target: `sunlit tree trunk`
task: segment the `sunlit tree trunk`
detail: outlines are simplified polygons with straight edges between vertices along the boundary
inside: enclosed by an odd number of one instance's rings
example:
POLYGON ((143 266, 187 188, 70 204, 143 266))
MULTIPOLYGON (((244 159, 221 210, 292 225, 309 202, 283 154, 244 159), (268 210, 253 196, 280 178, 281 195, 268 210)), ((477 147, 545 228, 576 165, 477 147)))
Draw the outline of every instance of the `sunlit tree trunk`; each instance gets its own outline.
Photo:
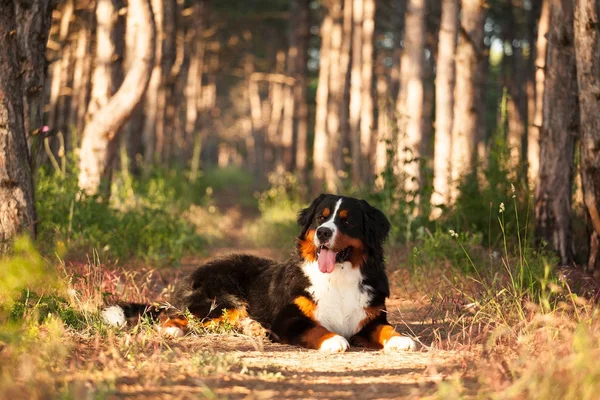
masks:
POLYGON ((94 14, 90 7, 86 7, 81 11, 79 16, 80 20, 77 32, 73 78, 73 96, 71 104, 71 124, 76 131, 79 139, 84 129, 91 89, 92 63, 94 58, 89 55, 92 51, 92 45, 91 34, 94 29, 95 23, 94 14))
MULTIPOLYGON (((281 162, 287 171, 294 171, 294 114, 295 110, 294 101, 294 83, 290 84, 283 84, 283 114, 281 144, 281 162)), ((286 70, 287 77, 293 78, 296 65, 297 50, 297 44, 291 40, 292 35, 291 33, 289 47, 287 51, 286 70)))
POLYGON ((162 74, 161 83, 159 88, 157 108, 156 149, 158 159, 169 165, 171 152, 172 142, 175 125, 173 118, 173 114, 175 99, 173 94, 174 90, 175 78, 174 69, 176 65, 177 53, 176 39, 177 7, 176 0, 163 0, 163 25, 161 69, 162 74))
POLYGON ((152 70, 151 77, 145 96, 144 109, 145 121, 144 119, 143 141, 145 156, 145 161, 149 163, 155 162, 161 156, 156 154, 157 130, 157 125, 161 116, 159 109, 159 92, 161 87, 163 72, 162 73, 163 44, 164 28, 163 30, 164 11, 163 0, 151 0, 151 4, 156 28, 154 59, 154 65, 152 70))
POLYGON ((339 150, 343 145, 342 140, 346 138, 343 134, 343 122, 342 118, 344 97, 346 66, 344 66, 345 51, 344 44, 344 27, 345 17, 344 13, 343 0, 333 0, 328 10, 333 21, 331 32, 331 39, 329 58, 329 67, 328 102, 326 120, 326 125, 328 140, 328 149, 326 157, 330 160, 330 165, 325 170, 325 179, 328 190, 336 193, 340 184, 339 180, 338 173, 342 167, 342 151, 339 150), (334 147, 339 151, 331 151, 334 147))
POLYGON ((363 161, 361 165, 361 175, 363 183, 370 183, 370 178, 373 172, 374 152, 375 147, 374 122, 373 78, 374 68, 373 62, 374 52, 374 39, 376 4, 376 0, 363 0, 364 4, 364 12, 362 24, 362 54, 361 89, 362 93, 361 97, 360 120, 360 142, 361 152, 360 157, 363 161))
POLYGON ((192 11, 193 20, 190 23, 190 63, 188 72, 187 85, 185 91, 186 101, 187 105, 186 110, 186 126, 185 128, 188 139, 192 144, 192 154, 190 164, 190 179, 193 183, 198 175, 200 164, 200 151, 201 147, 200 126, 200 114, 203 110, 202 95, 203 77, 205 62, 204 63, 206 44, 203 35, 205 27, 205 17, 206 5, 203 1, 194 5, 192 11))
POLYGON ((246 56, 245 71, 247 79, 249 104, 252 128, 253 144, 253 156, 251 160, 255 170, 255 174, 259 179, 265 176, 267 167, 265 154, 266 150, 266 133, 265 120, 263 114, 263 109, 259 89, 259 85, 258 80, 253 79, 252 75, 254 71, 254 56, 250 54, 246 56))
MULTIPOLYGON (((144 149, 142 135, 144 124, 144 100, 142 99, 135 107, 129 120, 124 127, 124 135, 123 139, 128 158, 129 169, 134 176, 140 176, 144 155, 144 149)), ((138 27, 137 20, 130 13, 134 11, 128 8, 127 13, 125 43, 126 47, 124 65, 126 71, 130 70, 133 66, 133 62, 135 62, 135 48, 137 44, 138 27)))
POLYGON ((481 88, 480 59, 482 55, 483 43, 484 5, 482 0, 463 0, 462 5, 461 20, 459 28, 459 37, 456 51, 455 82, 454 98, 458 100, 454 104, 454 118, 452 138, 451 176, 452 184, 450 192, 452 202, 458 197, 458 186, 462 178, 473 171, 476 154, 476 145, 480 135, 479 131, 481 118, 478 92, 481 88))
POLYGON ((399 131, 401 136, 398 141, 398 152, 401 168, 406 175, 405 189, 409 191, 418 191, 420 182, 420 168, 418 159, 421 155, 423 124, 423 83, 425 16, 425 0, 408 0, 405 18, 404 48, 400 64, 400 86, 397 104, 397 111, 399 118, 399 131))
POLYGON ((394 120, 392 117, 393 113, 392 98, 390 92, 390 86, 389 77, 383 61, 381 53, 377 59, 375 71, 376 78, 377 110, 378 110, 376 139, 374 145, 374 150, 373 173, 377 176, 376 183, 377 188, 380 189, 385 185, 380 175, 384 172, 386 166, 388 155, 388 150, 392 145, 392 127, 394 120))
POLYGON ((65 130, 67 123, 67 119, 70 110, 64 107, 65 88, 70 87, 68 80, 70 72, 72 75, 72 65, 70 65, 71 57, 73 50, 71 45, 68 41, 70 32, 73 25, 73 18, 75 9, 73 0, 62 3, 55 13, 60 13, 60 17, 58 25, 58 31, 53 37, 57 49, 57 53, 49 67, 50 94, 47 105, 48 111, 47 124, 54 130, 59 131, 64 135, 68 134, 65 130))
POLYGON ((120 88, 109 100, 104 106, 96 111, 86 125, 84 132, 80 155, 79 187, 88 194, 97 194, 101 178, 105 173, 110 161, 109 146, 115 139, 116 135, 140 101, 148 85, 152 68, 154 55, 154 36, 155 30, 151 7, 148 0, 131 0, 129 4, 130 11, 129 16, 138 20, 138 41, 135 51, 136 57, 120 88))
POLYGON ((313 151, 313 175, 312 192, 317 193, 323 190, 327 178, 330 174, 333 167, 330 155, 329 136, 327 130, 328 111, 329 81, 331 57, 333 18, 329 11, 325 15, 320 29, 321 43, 319 62, 319 71, 318 86, 316 96, 316 110, 315 133, 313 151))
MULTIPOLYGON (((269 120, 264 122, 267 126, 267 132, 268 140, 271 145, 272 161, 275 165, 282 163, 282 155, 281 150, 283 139, 281 133, 284 105, 285 105, 284 90, 285 83, 279 80, 270 80, 269 83, 269 120)), ((286 56, 284 51, 278 51, 276 57, 276 63, 275 70, 276 74, 282 76, 285 71, 286 56)), ((273 168, 272 164, 269 169, 273 168)))
MULTIPOLYGON (((458 28, 458 0, 443 0, 439 38, 436 81, 436 111, 434 153, 434 172, 433 191, 431 199, 432 206, 443 206, 448 204, 450 199, 452 140, 453 120, 454 94, 456 43, 458 28)), ((435 218, 440 216, 441 208, 433 208, 432 215, 435 218)))
POLYGON ((363 99, 362 81, 363 55, 363 32, 364 4, 364 0, 354 0, 353 3, 352 56, 352 62, 350 74, 350 84, 349 127, 350 143, 352 159, 352 182, 358 185, 361 181, 361 164, 369 161, 361 159, 361 144, 360 129, 361 111, 363 99))
POLYGON ((301 181, 306 182, 308 173, 307 168, 308 111, 307 102, 307 81, 306 77, 309 28, 309 8, 310 4, 309 0, 291 0, 291 11, 295 18, 293 18, 293 35, 296 48, 294 82, 294 131, 295 153, 295 167, 299 174, 301 181))
POLYGON ((514 0, 508 0, 506 7, 506 39, 512 49, 512 55, 505 55, 505 69, 506 83, 509 95, 507 104, 508 124, 507 140, 510 151, 510 165, 512 171, 517 171, 523 160, 523 143, 526 132, 526 119, 527 111, 526 94, 525 90, 526 86, 525 74, 526 68, 523 57, 521 47, 513 45, 522 31, 519 19, 519 13, 514 3, 514 0))
POLYGON ((92 77, 92 84, 91 97, 88 109, 88 115, 91 117, 99 110, 106 105, 110 97, 116 90, 118 83, 113 81, 113 68, 115 68, 114 61, 118 57, 115 46, 115 36, 114 32, 117 13, 116 2, 112 0, 97 0, 95 14, 97 23, 96 30, 96 43, 95 66, 92 77))
POLYGON ((542 125, 544 87, 547 41, 546 35, 549 28, 549 0, 542 0, 541 12, 538 23, 534 65, 534 76, 535 96, 533 109, 530 115, 530 119, 528 129, 527 150, 528 172, 528 179, 531 186, 535 184, 538 175, 540 159, 540 132, 542 125))
POLYGON ((544 242, 559 255, 561 264, 566 265, 571 262, 573 255, 571 220, 572 187, 574 171, 574 153, 575 141, 578 135, 579 123, 577 75, 573 37, 573 7, 572 0, 552 1, 550 8, 550 28, 548 34, 548 41, 542 127, 540 141, 540 168, 535 193, 535 232, 538 243, 544 242))
POLYGON ((575 49, 577 68, 577 76, 579 96, 581 139, 581 175, 583 186, 584 200, 587 211, 590 236, 590 252, 588 262, 588 267, 596 276, 600 275, 600 154, 598 150, 600 145, 600 0, 575 0, 574 25, 575 49))
POLYGON ((8 252, 12 240, 18 233, 25 232, 35 236, 36 217, 31 165, 27 141, 27 132, 38 130, 41 125, 43 90, 45 82, 45 49, 51 22, 52 1, 46 0, 29 4, 20 1, 0 0, 0 97, 0 253, 8 252))

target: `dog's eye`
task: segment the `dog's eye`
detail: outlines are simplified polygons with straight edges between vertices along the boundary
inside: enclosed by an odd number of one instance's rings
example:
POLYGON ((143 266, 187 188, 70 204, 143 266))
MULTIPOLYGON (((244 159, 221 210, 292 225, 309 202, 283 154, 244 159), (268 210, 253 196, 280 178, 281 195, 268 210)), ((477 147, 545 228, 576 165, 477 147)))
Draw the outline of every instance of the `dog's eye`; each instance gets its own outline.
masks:
POLYGON ((350 226, 354 225, 347 219, 344 219, 343 222, 346 226, 350 226))
POLYGON ((317 219, 318 222, 321 223, 325 220, 325 218, 322 214, 321 216, 318 216, 317 219))

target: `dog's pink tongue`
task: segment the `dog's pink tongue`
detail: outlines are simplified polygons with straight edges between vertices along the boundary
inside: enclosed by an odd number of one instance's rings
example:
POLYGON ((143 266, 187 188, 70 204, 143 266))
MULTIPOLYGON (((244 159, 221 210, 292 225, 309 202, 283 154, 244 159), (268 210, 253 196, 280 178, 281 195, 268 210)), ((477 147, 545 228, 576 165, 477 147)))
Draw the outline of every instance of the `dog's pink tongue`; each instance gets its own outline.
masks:
POLYGON ((332 273, 335 267, 335 263, 337 252, 327 249, 323 248, 320 252, 318 258, 318 262, 319 270, 323 273, 332 273))

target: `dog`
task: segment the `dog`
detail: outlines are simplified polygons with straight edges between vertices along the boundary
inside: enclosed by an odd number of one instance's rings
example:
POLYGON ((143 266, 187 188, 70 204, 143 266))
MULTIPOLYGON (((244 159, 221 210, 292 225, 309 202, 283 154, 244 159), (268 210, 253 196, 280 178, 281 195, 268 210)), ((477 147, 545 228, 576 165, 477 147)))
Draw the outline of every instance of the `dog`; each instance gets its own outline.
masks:
MULTIPOLYGON (((187 310, 196 317, 206 320, 235 322, 246 316, 263 325, 272 340, 283 343, 326 352, 343 352, 353 345, 393 351, 415 350, 416 344, 411 338, 400 335, 388 321, 385 302, 390 293, 385 267, 383 245, 389 234, 390 223, 383 213, 364 200, 329 194, 321 194, 299 213, 297 220, 300 227, 295 255, 283 263, 250 255, 236 254, 213 260, 199 267, 175 289, 172 304, 177 310, 187 310)), ((103 312, 104 319, 115 325, 122 325, 127 317, 140 311, 143 305, 112 306, 103 312)), ((161 328, 176 336, 182 336, 188 322, 181 314, 162 317, 161 328)), ((164 310, 146 308, 142 311, 160 319, 164 310)))

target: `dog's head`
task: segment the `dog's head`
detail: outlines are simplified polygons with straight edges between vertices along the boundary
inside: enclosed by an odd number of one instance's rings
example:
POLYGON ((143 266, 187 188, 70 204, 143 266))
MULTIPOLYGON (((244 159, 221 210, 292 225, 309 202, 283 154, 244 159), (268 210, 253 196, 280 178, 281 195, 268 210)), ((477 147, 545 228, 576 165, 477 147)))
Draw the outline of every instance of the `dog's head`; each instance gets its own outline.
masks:
POLYGON ((321 272, 330 273, 334 270, 335 264, 350 261, 354 267, 360 267, 370 257, 382 258, 382 246, 388 235, 390 228, 390 223, 383 213, 370 205, 366 201, 353 198, 327 194, 322 194, 312 201, 310 206, 299 213, 298 222, 302 228, 298 238, 298 248, 300 256, 305 260, 311 262, 317 261, 321 272))

